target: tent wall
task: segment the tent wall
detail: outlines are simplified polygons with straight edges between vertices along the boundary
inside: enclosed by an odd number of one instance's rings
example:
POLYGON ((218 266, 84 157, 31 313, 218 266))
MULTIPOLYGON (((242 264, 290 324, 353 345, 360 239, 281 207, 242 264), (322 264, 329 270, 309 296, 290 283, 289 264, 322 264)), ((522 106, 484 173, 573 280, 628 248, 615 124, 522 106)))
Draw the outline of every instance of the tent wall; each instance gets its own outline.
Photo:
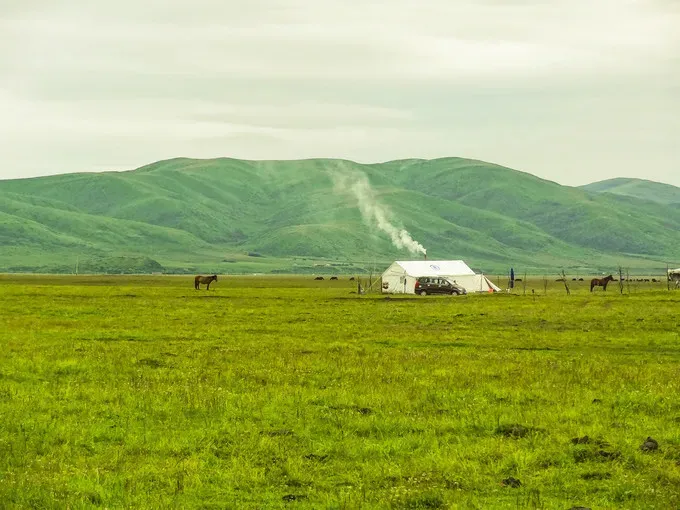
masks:
POLYGON ((468 293, 479 292, 500 291, 500 289, 495 285, 483 274, 476 274, 462 261, 396 261, 382 274, 382 293, 401 293, 414 294, 416 278, 420 277, 439 276, 455 281, 466 289, 468 293), (446 269, 460 271, 459 275, 442 271, 446 269))
POLYGON ((392 266, 397 265, 410 276, 419 277, 432 277, 452 275, 475 275, 474 271, 462 260, 441 261, 429 260, 420 260, 416 261, 395 261, 392 266))
POLYGON ((500 288, 495 285, 483 274, 476 274, 474 275, 453 275, 447 276, 447 278, 463 286, 469 293, 478 292, 500 291, 500 288))
POLYGON ((407 275, 398 276, 392 275, 387 277, 383 276, 382 281, 382 293, 407 294, 414 294, 415 290, 415 278, 407 275))
POLYGON ((500 292, 501 290, 501 288, 497 286, 489 279, 486 276, 482 275, 491 289, 496 292, 500 292))
POLYGON ((396 294, 405 293, 414 294, 415 278, 409 276, 403 268, 396 261, 382 274, 382 293, 394 293, 396 294))

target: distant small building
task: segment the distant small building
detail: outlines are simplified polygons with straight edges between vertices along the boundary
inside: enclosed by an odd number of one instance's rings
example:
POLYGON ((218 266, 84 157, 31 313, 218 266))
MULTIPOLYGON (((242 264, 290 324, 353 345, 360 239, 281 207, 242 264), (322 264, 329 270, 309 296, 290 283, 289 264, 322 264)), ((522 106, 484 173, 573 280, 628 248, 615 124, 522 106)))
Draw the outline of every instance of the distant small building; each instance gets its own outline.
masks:
POLYGON ((477 274, 462 260, 439 261, 420 260, 416 261, 396 261, 382 274, 382 293, 395 293, 414 294, 416 279, 422 277, 442 277, 455 282, 464 287, 468 293, 479 292, 497 292, 502 290, 495 285, 483 274, 477 274))

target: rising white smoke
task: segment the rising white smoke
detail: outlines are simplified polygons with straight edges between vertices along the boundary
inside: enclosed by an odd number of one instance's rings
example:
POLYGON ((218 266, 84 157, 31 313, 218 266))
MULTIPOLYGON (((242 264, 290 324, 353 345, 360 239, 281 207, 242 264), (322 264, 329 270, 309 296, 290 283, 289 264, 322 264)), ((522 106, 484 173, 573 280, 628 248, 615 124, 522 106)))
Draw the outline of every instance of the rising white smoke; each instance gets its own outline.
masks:
POLYGON ((414 254, 426 254, 425 248, 411 237, 405 229, 397 227, 389 221, 390 213, 388 208, 379 202, 365 174, 357 170, 340 166, 331 176, 335 185, 335 191, 350 194, 356 201, 364 222, 370 227, 378 229, 389 235, 394 246, 400 249, 405 249, 414 254))

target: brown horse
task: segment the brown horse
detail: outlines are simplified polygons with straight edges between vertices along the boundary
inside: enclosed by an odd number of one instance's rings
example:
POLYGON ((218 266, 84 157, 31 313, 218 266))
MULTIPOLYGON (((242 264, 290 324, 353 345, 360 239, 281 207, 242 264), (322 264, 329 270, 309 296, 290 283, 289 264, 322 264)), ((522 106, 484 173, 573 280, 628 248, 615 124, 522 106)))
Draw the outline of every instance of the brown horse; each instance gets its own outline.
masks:
POLYGON ((592 279, 590 285, 590 290, 592 293, 594 286, 599 286, 603 287, 603 289, 605 292, 608 284, 608 283, 614 279, 612 275, 611 274, 601 279, 596 278, 592 279))
POLYGON ((195 289, 199 290, 200 288, 200 284, 207 284, 206 290, 209 290, 210 283, 213 281, 217 281, 217 275, 207 276, 201 276, 199 275, 195 277, 195 289))

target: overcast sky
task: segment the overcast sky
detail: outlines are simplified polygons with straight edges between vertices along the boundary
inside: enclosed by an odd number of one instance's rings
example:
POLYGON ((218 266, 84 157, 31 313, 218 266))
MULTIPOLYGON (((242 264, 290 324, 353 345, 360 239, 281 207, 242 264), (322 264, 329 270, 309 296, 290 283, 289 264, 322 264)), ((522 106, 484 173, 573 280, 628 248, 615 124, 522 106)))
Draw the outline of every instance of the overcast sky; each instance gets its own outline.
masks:
POLYGON ((205 158, 224 156, 252 159, 339 157, 362 162, 377 162, 402 158, 470 157, 502 164, 571 186, 618 176, 644 178, 680 185, 680 1, 676 0, 283 0, 62 0, 0 0, 0 179, 71 172, 130 169, 162 159, 181 156, 205 158))

